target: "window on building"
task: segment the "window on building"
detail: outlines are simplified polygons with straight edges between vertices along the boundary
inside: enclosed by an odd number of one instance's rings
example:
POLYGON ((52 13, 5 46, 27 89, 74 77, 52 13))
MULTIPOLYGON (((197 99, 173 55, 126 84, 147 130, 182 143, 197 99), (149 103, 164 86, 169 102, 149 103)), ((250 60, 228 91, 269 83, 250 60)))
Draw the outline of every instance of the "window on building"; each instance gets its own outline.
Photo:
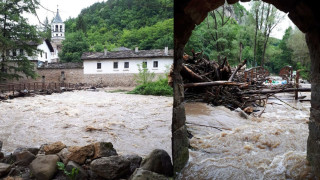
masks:
POLYGON ((142 64, 142 68, 147 68, 147 62, 145 60, 142 64))
POLYGON ((127 68, 125 69, 129 68, 129 62, 125 62, 124 64, 124 68, 127 68))
POLYGON ((55 31, 58 32, 58 25, 55 26, 55 31))
POLYGON ((45 51, 45 59, 47 59, 47 53, 45 51))
POLYGON ((18 54, 23 55, 24 55, 24 53, 23 49, 20 49, 20 53, 18 54))
POLYGON ((153 61, 153 68, 158 68, 158 61, 153 61))
POLYGON ((16 49, 13 49, 13 51, 12 55, 15 56, 17 55, 17 53, 16 49))
POLYGON ((55 35, 58 36, 58 34, 55 35))
POLYGON ((10 56, 10 51, 8 50, 6 50, 6 56, 10 56))
POLYGON ((116 69, 118 69, 118 62, 114 62, 113 64, 113 68, 116 69))
POLYGON ((60 32, 62 32, 62 25, 60 25, 60 32))
POLYGON ((97 63, 97 69, 101 69, 101 63, 97 63))
POLYGON ((62 34, 59 35, 62 36, 62 34))

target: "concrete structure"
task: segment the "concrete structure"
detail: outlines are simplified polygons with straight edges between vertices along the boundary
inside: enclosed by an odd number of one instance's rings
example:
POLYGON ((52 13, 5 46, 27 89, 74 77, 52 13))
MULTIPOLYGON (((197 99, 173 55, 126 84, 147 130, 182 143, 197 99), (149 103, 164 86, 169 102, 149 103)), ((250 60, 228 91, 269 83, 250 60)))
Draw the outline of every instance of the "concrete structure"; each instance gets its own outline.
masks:
POLYGON ((173 51, 171 50, 169 51, 167 47, 163 50, 141 50, 139 51, 136 47, 135 51, 128 50, 122 51, 109 52, 105 51, 104 53, 96 52, 88 52, 83 54, 81 58, 83 60, 84 74, 135 74, 139 73, 138 64, 142 69, 142 64, 146 65, 149 71, 158 74, 162 74, 166 72, 170 67, 173 62, 173 51))

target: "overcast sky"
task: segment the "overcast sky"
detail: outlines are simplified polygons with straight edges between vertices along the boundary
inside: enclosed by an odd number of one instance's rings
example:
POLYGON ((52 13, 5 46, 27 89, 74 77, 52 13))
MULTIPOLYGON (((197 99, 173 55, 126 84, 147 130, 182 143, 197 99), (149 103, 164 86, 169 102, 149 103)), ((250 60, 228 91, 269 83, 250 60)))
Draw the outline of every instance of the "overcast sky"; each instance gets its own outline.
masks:
MULTIPOLYGON (((57 4, 59 8, 59 12, 62 19, 64 21, 70 17, 77 17, 80 13, 82 9, 88 7, 96 2, 101 2, 105 0, 40 0, 40 3, 43 7, 40 6, 38 10, 37 11, 38 16, 42 24, 47 16, 50 22, 54 17, 57 10, 57 4)), ((28 15, 24 15, 28 18, 30 23, 34 25, 38 25, 39 21, 36 17, 28 15)))
MULTIPOLYGON (((289 26, 294 27, 294 24, 292 22, 285 13, 281 12, 281 16, 284 15, 285 15, 285 17, 274 29, 270 35, 272 37, 279 38, 277 39, 282 39, 283 36, 285 31, 289 26)), ((250 2, 245 3, 241 2, 239 3, 244 6, 249 12, 250 9, 250 2)))

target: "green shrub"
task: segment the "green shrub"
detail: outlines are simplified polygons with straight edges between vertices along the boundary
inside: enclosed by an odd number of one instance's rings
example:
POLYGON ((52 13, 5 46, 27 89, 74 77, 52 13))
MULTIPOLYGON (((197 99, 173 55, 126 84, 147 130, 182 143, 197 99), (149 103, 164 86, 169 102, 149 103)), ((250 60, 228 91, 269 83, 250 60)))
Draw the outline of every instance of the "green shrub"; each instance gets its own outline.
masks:
POLYGON ((156 74, 152 72, 152 73, 148 70, 145 63, 142 63, 142 65, 138 64, 137 63, 139 73, 134 75, 134 78, 135 80, 138 85, 142 85, 152 82, 153 78, 154 80, 155 75, 156 74))
POLYGON ((75 178, 79 172, 79 169, 77 168, 72 168, 71 172, 67 171, 65 166, 64 163, 60 162, 57 162, 58 169, 63 171, 64 173, 69 179, 74 180, 75 180, 75 178))
POLYGON ((139 85, 133 90, 127 93, 130 94, 135 94, 148 95, 165 96, 172 96, 173 94, 173 90, 168 84, 168 79, 166 78, 160 78, 160 79, 154 82, 150 82, 139 85))

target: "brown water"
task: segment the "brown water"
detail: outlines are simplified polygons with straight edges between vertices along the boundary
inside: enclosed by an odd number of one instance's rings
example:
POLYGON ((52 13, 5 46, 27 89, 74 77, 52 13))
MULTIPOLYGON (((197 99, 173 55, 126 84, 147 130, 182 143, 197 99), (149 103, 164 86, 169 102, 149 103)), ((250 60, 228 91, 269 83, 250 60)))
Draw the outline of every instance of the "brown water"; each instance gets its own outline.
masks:
POLYGON ((51 143, 59 140, 68 145, 76 145, 80 146, 89 144, 98 141, 103 141, 112 142, 119 154, 136 154, 144 156, 151 152, 153 149, 160 148, 165 150, 171 155, 171 135, 172 97, 167 97, 132 95, 121 93, 109 93, 102 90, 98 92, 86 91, 67 92, 60 94, 54 94, 46 96, 41 96, 18 98, 4 102, 0 102, 0 140, 3 141, 3 151, 11 152, 16 148, 22 146, 39 146, 45 143, 51 143))
MULTIPOLYGON (((237 179, 241 180, 248 179, 307 179, 313 177, 310 171, 310 167, 306 165, 306 150, 308 134, 308 125, 310 102, 297 103, 293 99, 292 94, 286 94, 276 95, 282 99, 287 99, 282 102, 274 98, 268 100, 267 108, 260 118, 251 115, 249 119, 245 119, 240 116, 238 112, 232 111, 224 107, 214 107, 201 103, 186 103, 187 123, 188 129, 193 135, 189 142, 193 148, 189 150, 190 154, 190 160, 177 179, 186 179, 190 180, 197 179, 237 179), (292 107, 299 109, 297 110, 293 109, 292 107)), ((310 93, 304 93, 306 95, 310 100, 310 93)), ((260 114, 261 111, 255 114, 260 114)))

